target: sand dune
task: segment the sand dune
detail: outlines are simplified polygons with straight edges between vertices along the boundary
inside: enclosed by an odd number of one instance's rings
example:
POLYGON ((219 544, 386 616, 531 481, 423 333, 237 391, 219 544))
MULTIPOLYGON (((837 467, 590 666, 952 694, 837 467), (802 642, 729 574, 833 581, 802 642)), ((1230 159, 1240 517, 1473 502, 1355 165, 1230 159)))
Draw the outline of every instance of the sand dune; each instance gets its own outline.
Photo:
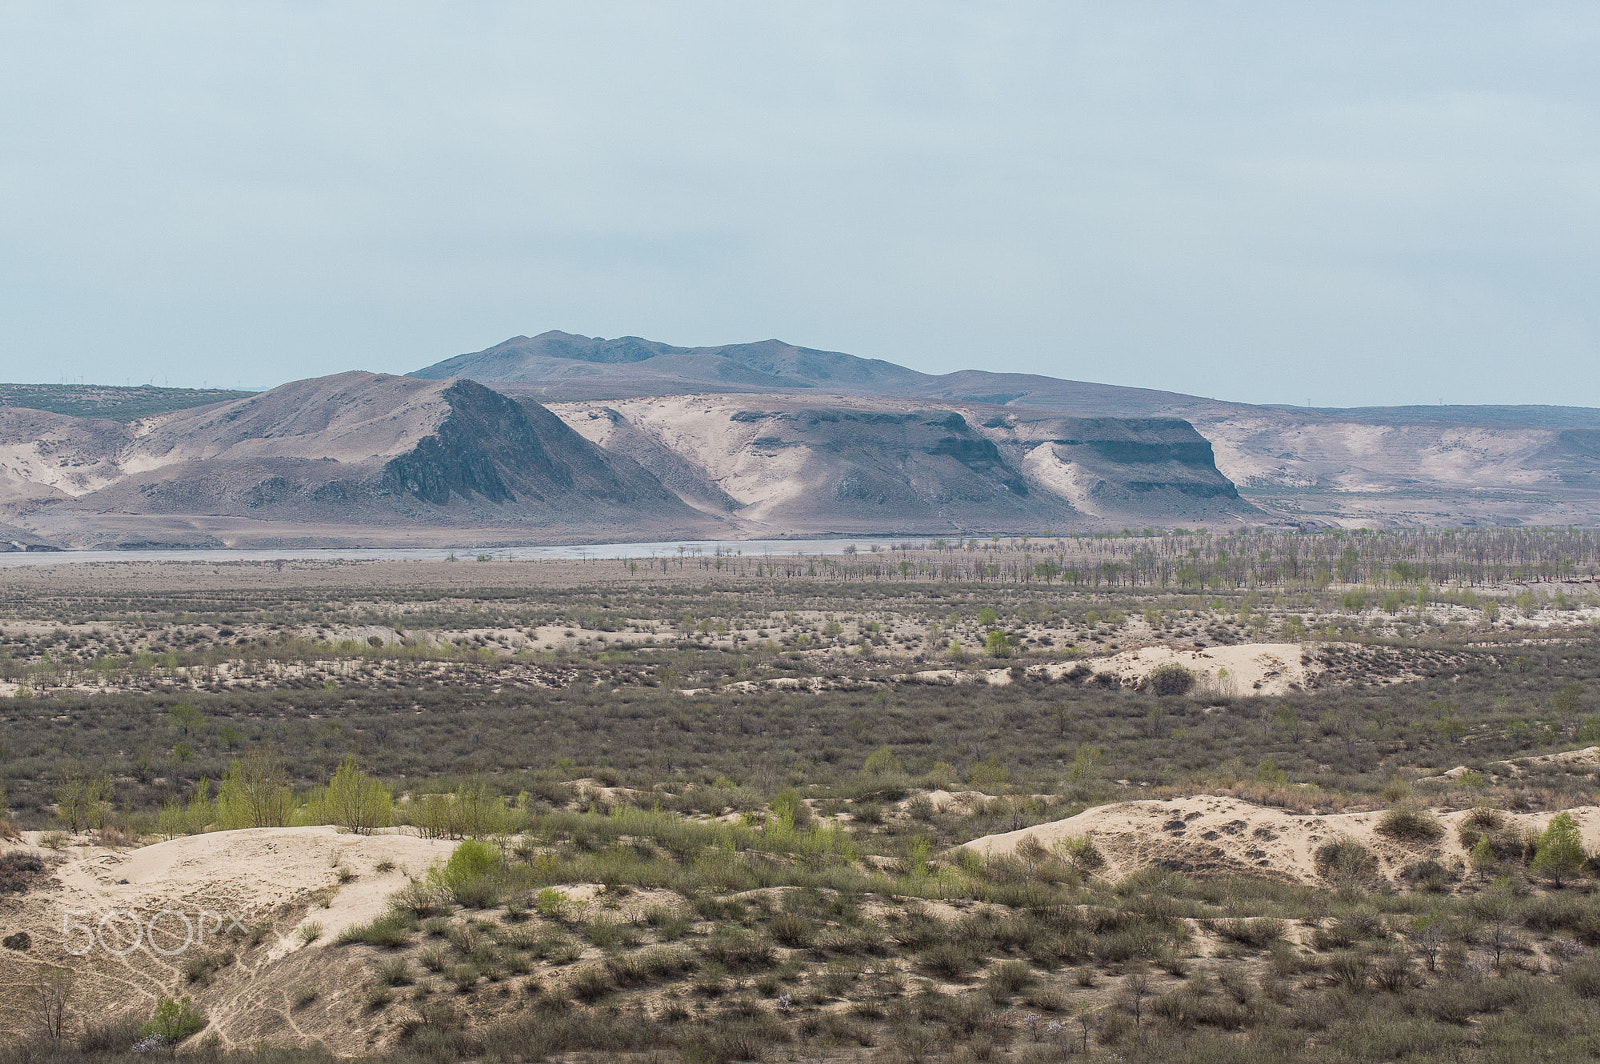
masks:
POLYGON ((162 994, 190 994, 206 1010, 213 1030, 224 1045, 245 1045, 259 1040, 320 1041, 341 1052, 357 1052, 389 1037, 391 1021, 374 1016, 370 1024, 350 1025, 351 1000, 369 980, 362 959, 350 951, 329 948, 343 928, 367 922, 386 909, 388 896, 452 852, 455 843, 400 834, 352 835, 330 827, 243 829, 184 837, 133 850, 71 847, 55 870, 56 881, 4 902, 0 922, 6 936, 25 930, 32 941, 26 950, 0 950, 0 1031, 19 1029, 24 989, 43 965, 71 968, 77 1002, 96 1002, 96 1020, 122 1014, 145 1017, 162 994), (183 967, 200 956, 232 954, 233 958, 205 983, 191 983, 183 967), (289 1004, 295 988, 305 983, 322 988, 317 1006, 296 1011, 289 1004), (321 936, 308 945, 297 931, 312 921, 322 926, 321 936), (142 928, 142 942, 134 943, 134 927, 142 928), (342 884, 340 868, 354 875, 342 884))
MULTIPOLYGON (((1203 795, 1169 800, 1118 803, 1095 808, 1064 820, 976 839, 963 845, 984 855, 1015 854, 1028 837, 1048 849, 1064 839, 1090 839, 1107 861, 1103 873, 1113 879, 1154 864, 1186 871, 1216 874, 1255 874, 1307 883, 1323 882, 1316 869, 1315 851, 1324 841, 1349 836, 1369 847, 1379 859, 1381 874, 1392 880, 1417 861, 1433 859, 1448 867, 1465 868, 1467 855, 1457 839, 1457 828, 1469 811, 1438 813, 1446 832, 1435 844, 1418 847, 1398 844, 1375 830, 1383 811, 1303 815, 1227 797, 1203 795)), ((1569 809, 1580 826, 1588 849, 1600 848, 1600 806, 1569 809)), ((1508 824, 1543 831, 1553 813, 1507 814, 1508 824)))

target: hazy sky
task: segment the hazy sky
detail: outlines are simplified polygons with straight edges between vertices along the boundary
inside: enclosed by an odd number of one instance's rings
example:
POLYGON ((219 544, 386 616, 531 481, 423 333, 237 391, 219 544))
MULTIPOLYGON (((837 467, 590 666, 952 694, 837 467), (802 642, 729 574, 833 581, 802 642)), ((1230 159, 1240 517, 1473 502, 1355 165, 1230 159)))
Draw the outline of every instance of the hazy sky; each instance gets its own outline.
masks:
POLYGON ((1591 4, 1349 3, 748 3, 65 2, 0 2, 0 380, 266 385, 355 367, 399 372, 546 328, 705 345, 773 337, 937 370, 1010 369, 1255 401, 1304 403, 1526 402, 1600 405, 1600 7, 1591 4))

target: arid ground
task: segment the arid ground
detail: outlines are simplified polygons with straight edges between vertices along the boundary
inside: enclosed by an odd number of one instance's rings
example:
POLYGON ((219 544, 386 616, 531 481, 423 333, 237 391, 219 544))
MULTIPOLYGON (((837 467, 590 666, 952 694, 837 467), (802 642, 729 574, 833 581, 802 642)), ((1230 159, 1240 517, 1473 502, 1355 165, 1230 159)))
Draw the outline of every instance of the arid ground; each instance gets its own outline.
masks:
POLYGON ((630 560, 62 564, 0 570, 1 1020, 15 1059, 112 1059, 143 1052, 456 1060, 1567 1060, 1600 1051, 1600 880, 1600 701, 1595 535, 1554 530, 1432 534, 1187 533, 893 545, 830 557, 706 554, 630 560))

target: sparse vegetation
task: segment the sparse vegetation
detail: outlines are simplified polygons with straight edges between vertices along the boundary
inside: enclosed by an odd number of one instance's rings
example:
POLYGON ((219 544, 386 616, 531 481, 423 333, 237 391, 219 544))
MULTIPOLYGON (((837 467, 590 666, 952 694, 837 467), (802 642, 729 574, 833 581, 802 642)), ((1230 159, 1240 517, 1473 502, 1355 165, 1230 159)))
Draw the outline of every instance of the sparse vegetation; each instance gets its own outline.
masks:
MULTIPOLYGON (((34 892, 87 842, 180 837, 230 826, 332 824, 357 835, 394 828, 454 848, 440 863, 338 858, 318 865, 322 903, 398 869, 390 909, 327 940, 302 907, 174 963, 176 978, 225 1025, 209 995, 269 966, 257 946, 272 930, 318 947, 299 956, 347 974, 337 994, 312 967, 281 989, 297 1025, 357 1023, 395 1032, 389 1056, 416 1061, 572 1058, 955 1060, 1577 1060, 1595 1051, 1600 910, 1575 808, 1596 802, 1595 763, 1574 755, 1600 682, 1600 655, 1584 590, 1560 579, 1595 567, 1590 534, 1494 532, 1433 535, 1178 534, 979 543, 823 559, 671 558, 666 567, 590 562, 567 585, 475 584, 474 572, 359 594, 311 580, 153 592, 0 585, 0 667, 29 694, 7 701, 0 781, 19 829, 62 829, 58 853, 0 853, 0 890, 34 892), (1246 868, 1195 859, 1209 841, 1176 813, 1149 822, 1148 853, 1182 837, 1193 847, 1132 873, 1104 838, 1030 831, 1106 803, 1214 794, 1293 814, 1361 813, 1362 838, 1328 832, 1309 845, 1316 881, 1287 882, 1268 837, 1237 836, 1263 853, 1246 868), (1231 675, 1174 665, 1122 682, 1086 663, 1143 644, 1224 646, 1252 639, 1283 640, 1311 680, 1262 693, 1231 675), (958 844, 1010 831, 1029 837, 986 858, 958 844), (62 621, 60 636, 5 621, 43 608, 62 621), (948 659, 952 641, 990 654, 948 659)), ((84 1054, 129 1052, 125 1035, 83 1032, 84 1054)))

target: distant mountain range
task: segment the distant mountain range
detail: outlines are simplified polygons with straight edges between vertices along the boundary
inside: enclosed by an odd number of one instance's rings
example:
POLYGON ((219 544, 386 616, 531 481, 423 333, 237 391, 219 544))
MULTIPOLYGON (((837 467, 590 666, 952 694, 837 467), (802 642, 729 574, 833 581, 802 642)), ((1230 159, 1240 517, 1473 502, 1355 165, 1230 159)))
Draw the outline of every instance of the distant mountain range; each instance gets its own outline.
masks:
POLYGON ((480 352, 460 355, 410 373, 429 380, 465 377, 543 399, 602 399, 697 393, 801 393, 917 398, 1027 407, 1089 417, 1182 417, 1200 407, 1223 409, 1239 406, 1169 392, 1067 381, 1040 375, 967 370, 943 375, 926 374, 885 361, 796 346, 777 340, 712 347, 684 348, 634 337, 605 339, 551 331, 532 337, 518 336, 480 352))
POLYGON ((1214 446, 1217 468, 1236 485, 1243 499, 1276 518, 1321 524, 1365 525, 1592 524, 1600 520, 1600 408, 1541 406, 1417 406, 1320 409, 1235 403, 1165 391, 1098 384, 1039 375, 969 370, 933 376, 890 363, 772 341, 686 349, 629 336, 610 340, 548 331, 535 337, 516 337, 480 352, 462 355, 414 372, 419 377, 468 376, 515 395, 540 398, 562 413, 561 401, 600 401, 701 393, 760 392, 789 395, 828 394, 991 405, 1084 417, 1184 419, 1214 446))
POLYGON ((217 403, 124 421, 78 417, 19 407, 0 408, 0 547, 306 546, 560 542, 838 533, 951 535, 1031 532, 1154 522, 1232 522, 1261 516, 1215 468, 1210 445, 1183 421, 1019 415, 996 407, 845 396, 766 394, 650 398, 613 405, 561 404, 559 413, 528 396, 512 397, 473 381, 346 372, 217 403))
POLYGON ((1329 410, 1231 403, 1175 393, 980 370, 932 376, 890 363, 772 341, 688 349, 633 337, 607 340, 551 331, 446 360, 405 377, 352 371, 250 394, 91 386, 0 385, 0 547, 451 545, 837 534, 978 535, 1201 524, 1423 525, 1593 523, 1600 519, 1600 410, 1578 407, 1408 407, 1329 410))

